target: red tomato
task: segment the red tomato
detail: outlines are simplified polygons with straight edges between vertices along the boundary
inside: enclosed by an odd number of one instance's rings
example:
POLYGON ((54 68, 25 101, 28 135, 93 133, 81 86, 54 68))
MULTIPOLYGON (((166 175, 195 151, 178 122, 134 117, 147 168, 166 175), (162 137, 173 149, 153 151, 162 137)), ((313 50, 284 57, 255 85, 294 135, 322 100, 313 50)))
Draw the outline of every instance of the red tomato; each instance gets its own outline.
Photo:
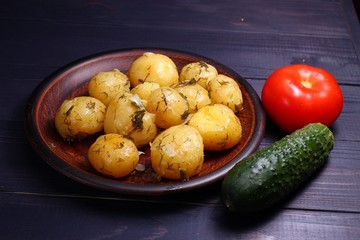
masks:
POLYGON ((287 132, 291 132, 313 122, 320 122, 328 126, 332 125, 341 113, 343 106, 343 96, 341 90, 334 77, 328 72, 322 69, 303 64, 297 64, 282 67, 276 70, 270 75, 265 84, 262 91, 262 100, 265 111, 269 114, 270 118, 282 129, 287 132))

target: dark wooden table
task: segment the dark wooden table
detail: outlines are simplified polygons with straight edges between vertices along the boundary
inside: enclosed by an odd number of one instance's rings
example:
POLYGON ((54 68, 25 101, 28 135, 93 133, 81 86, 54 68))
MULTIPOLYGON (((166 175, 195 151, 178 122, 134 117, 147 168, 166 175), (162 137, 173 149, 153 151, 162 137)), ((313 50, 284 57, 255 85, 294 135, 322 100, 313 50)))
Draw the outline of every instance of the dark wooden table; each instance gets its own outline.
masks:
MULTIPOLYGON (((351 0, 278 0, 177 1, 105 1, 65 1, 2 1, 0 9, 1 48, 0 61, 0 217, 0 239, 247 239, 360 239, 360 80, 360 28, 354 5, 351 0), (335 135, 335 146, 326 164, 316 176, 300 188, 278 207, 255 218, 229 214, 220 201, 220 183, 187 193, 165 196, 133 196, 106 192, 88 187, 66 177, 47 165, 35 152, 28 143, 24 130, 24 109, 33 90, 45 77, 58 68, 81 57, 108 50, 136 47, 159 47, 188 51, 211 58, 228 66, 244 77, 260 93, 266 79, 271 72, 281 66, 296 63, 305 63, 326 69, 336 77, 344 94, 345 104, 341 115, 332 127, 335 135)), ((265 135, 260 148, 270 144, 284 135, 272 122, 268 120, 265 135)))

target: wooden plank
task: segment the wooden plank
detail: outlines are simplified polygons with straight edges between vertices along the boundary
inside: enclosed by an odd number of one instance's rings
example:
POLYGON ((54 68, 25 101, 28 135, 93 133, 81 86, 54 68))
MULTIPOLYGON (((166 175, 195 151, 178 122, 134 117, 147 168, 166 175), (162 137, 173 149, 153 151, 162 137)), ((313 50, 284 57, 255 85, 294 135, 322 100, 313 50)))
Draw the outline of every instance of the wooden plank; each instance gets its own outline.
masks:
MULTIPOLYGON (((95 190, 77 183, 58 173, 46 165, 42 161, 30 147, 27 142, 23 130, 23 111, 18 111, 25 108, 27 100, 25 96, 29 96, 39 79, 25 78, 26 73, 22 72, 18 74, 25 79, 19 79, 16 75, 8 81, 8 87, 0 89, 0 108, 10 110, 0 114, 0 142, 1 140, 0 152, 7 157, 2 159, 2 168, 0 168, 0 189, 4 191, 17 192, 45 192, 62 195, 107 196, 113 196, 113 194, 95 190)), ((344 111, 333 128, 336 140, 335 147, 326 166, 317 177, 287 201, 286 207, 304 209, 320 209, 334 211, 358 211, 360 207, 360 190, 357 185, 360 180, 360 148, 359 129, 356 120, 360 112, 359 106, 360 98, 356 93, 360 92, 360 86, 352 86, 342 85, 345 99, 344 111)), ((219 203, 219 188, 206 191, 205 200, 202 196, 204 192, 196 192, 194 197, 181 196, 182 201, 198 202, 212 202, 219 203)), ((260 147, 268 145, 279 139, 284 135, 268 120, 265 137, 260 147)), ((260 95, 264 80, 249 79, 250 83, 260 95)), ((42 75, 35 71, 30 71, 28 77, 42 75)), ((120 198, 127 198, 127 196, 120 196, 120 198)), ((174 200, 170 197, 166 200, 174 200)))
POLYGON ((311 36, 298 36, 256 33, 235 33, 219 34, 215 32, 200 32, 190 29, 186 29, 175 31, 171 29, 148 29, 144 27, 130 27, 104 26, 100 28, 96 26, 77 24, 55 24, 47 22, 30 22, 0 21, 0 26, 3 30, 2 44, 3 50, 0 59, 0 65, 20 65, 31 66, 44 65, 48 67, 58 67, 88 55, 103 51, 122 48, 143 47, 149 47, 172 48, 200 54, 218 61, 228 66, 247 78, 266 78, 272 71, 281 66, 296 63, 305 63, 324 68, 330 72, 342 83, 357 84, 360 73, 359 59, 354 50, 351 39, 335 38, 315 38, 311 36), (23 35, 16 35, 16 31, 20 31, 23 35), (190 39, 185 41, 179 39, 190 39))
POLYGON ((242 32, 303 35, 311 35, 341 38, 348 38, 348 34, 345 21, 341 11, 341 1, 327 1, 315 0, 290 1, 280 0, 257 0, 249 1, 245 0, 213 2, 201 2, 181 1, 177 2, 161 1, 137 1, 90 2, 86 1, 64 1, 60 4, 54 1, 39 1, 25 2, 20 5, 16 2, 10 2, 0 10, 0 19, 10 19, 34 21, 49 21, 53 23, 65 23, 94 24, 98 26, 110 25, 121 27, 145 28, 153 30, 160 29, 173 29, 173 31, 196 28, 199 32, 214 31, 219 33, 234 32, 242 32))
MULTIPOLYGON (((360 142, 347 142, 337 141, 326 164, 314 177, 305 184, 282 204, 282 207, 298 209, 320 209, 326 211, 342 211, 359 212, 360 206, 360 191, 358 184, 360 181, 360 142)), ((2 168, 0 168, 0 189, 7 192, 50 193, 59 195, 90 196, 97 196, 112 197, 118 199, 134 197, 114 194, 96 190, 69 179, 48 166, 37 156, 25 141, 22 143, 14 143, 8 144, 3 142, 0 149, 3 155, 9 157, 2 159, 2 168)), ((191 202, 199 204, 214 203, 220 203, 220 183, 198 191, 195 191, 190 194, 171 195, 167 197, 138 197, 141 199, 154 200, 163 202, 174 201, 178 201, 191 202)), ((263 147, 271 143, 267 141, 259 147, 263 147)))
MULTIPOLYGON (((0 150, 2 154, 0 173, 0 215, 4 216, 0 226, 0 239, 107 239, 111 238, 132 239, 314 239, 359 239, 360 190, 358 186, 360 179, 360 136, 357 121, 359 114, 360 66, 359 62, 358 27, 348 15, 349 0, 270 0, 208 2, 202 1, 178 1, 171 4, 164 1, 61 1, 34 1, 30 2, 9 2, 0 8, 0 26, 2 30, 0 64, 0 81, 7 83, 0 90, 0 108, 8 110, 0 112, 0 150), (87 187, 64 176, 49 167, 36 155, 27 142, 23 130, 23 109, 32 90, 44 77, 57 68, 69 62, 90 54, 111 49, 141 46, 175 48, 201 54, 214 59, 232 68, 248 79, 259 94, 267 76, 277 67, 293 63, 304 62, 327 69, 339 80, 345 97, 344 111, 333 128, 336 140, 334 149, 325 166, 308 182, 276 208, 258 218, 228 214, 222 205, 220 197, 220 182, 191 193, 157 197, 130 196, 105 192, 87 187)), ((283 136, 270 121, 261 148, 283 136)))
POLYGON ((354 47, 355 50, 360 60, 360 1, 356 0, 350 1, 352 0, 343 0, 343 7, 347 22, 350 33, 350 37, 353 43, 354 47))
POLYGON ((6 221, 2 221, 0 239, 122 239, 201 239, 334 239, 356 239, 360 234, 358 213, 348 213, 312 211, 282 210, 277 210, 254 217, 229 214, 223 206, 212 205, 172 204, 137 201, 124 201, 113 199, 86 199, 46 195, 0 193, 1 204, 0 209, 1 216, 8 216, 6 221))

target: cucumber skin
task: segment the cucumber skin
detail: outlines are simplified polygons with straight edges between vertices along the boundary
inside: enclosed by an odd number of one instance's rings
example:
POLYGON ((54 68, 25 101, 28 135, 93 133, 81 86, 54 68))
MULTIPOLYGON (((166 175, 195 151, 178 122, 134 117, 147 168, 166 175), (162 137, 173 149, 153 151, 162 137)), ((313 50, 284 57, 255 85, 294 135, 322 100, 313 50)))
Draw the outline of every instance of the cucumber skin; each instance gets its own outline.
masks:
POLYGON ((319 168, 324 164, 334 145, 334 136, 330 129, 324 125, 319 123, 312 123, 298 130, 269 146, 263 148, 239 162, 227 173, 222 183, 221 190, 222 200, 224 204, 230 211, 235 212, 246 213, 257 212, 268 208, 281 200, 293 191, 303 182, 309 178, 319 168))

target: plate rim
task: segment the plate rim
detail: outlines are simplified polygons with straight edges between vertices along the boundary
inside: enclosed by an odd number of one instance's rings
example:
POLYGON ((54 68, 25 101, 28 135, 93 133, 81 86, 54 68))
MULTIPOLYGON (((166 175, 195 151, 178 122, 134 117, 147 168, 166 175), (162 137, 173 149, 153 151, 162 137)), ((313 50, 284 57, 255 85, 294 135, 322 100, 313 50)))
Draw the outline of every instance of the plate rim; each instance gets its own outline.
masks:
POLYGON ((58 68, 42 80, 35 88, 32 92, 25 109, 25 114, 24 127, 28 141, 37 154, 49 165, 56 170, 66 176, 85 185, 112 192, 137 195, 161 195, 178 192, 186 192, 210 185, 221 180, 232 167, 242 159, 256 151, 260 144, 265 133, 266 117, 260 98, 249 82, 234 70, 210 58, 197 54, 180 50, 164 48, 141 47, 139 48, 132 48, 116 49, 100 52, 82 57, 68 63, 58 68), (102 176, 94 175, 89 175, 87 171, 72 166, 55 155, 46 148, 46 144, 42 140, 38 131, 33 131, 36 127, 36 107, 40 101, 45 89, 54 83, 54 78, 69 71, 89 62, 114 55, 137 52, 156 52, 154 51, 169 52, 180 56, 184 55, 197 58, 208 62, 209 64, 214 63, 229 72, 232 76, 236 76, 235 80, 239 82, 246 91, 253 103, 256 107, 253 133, 244 149, 230 161, 220 168, 206 175, 197 177, 192 180, 183 182, 156 183, 152 184, 126 183, 113 179, 102 176), (102 181, 95 181, 99 178, 102 181))

